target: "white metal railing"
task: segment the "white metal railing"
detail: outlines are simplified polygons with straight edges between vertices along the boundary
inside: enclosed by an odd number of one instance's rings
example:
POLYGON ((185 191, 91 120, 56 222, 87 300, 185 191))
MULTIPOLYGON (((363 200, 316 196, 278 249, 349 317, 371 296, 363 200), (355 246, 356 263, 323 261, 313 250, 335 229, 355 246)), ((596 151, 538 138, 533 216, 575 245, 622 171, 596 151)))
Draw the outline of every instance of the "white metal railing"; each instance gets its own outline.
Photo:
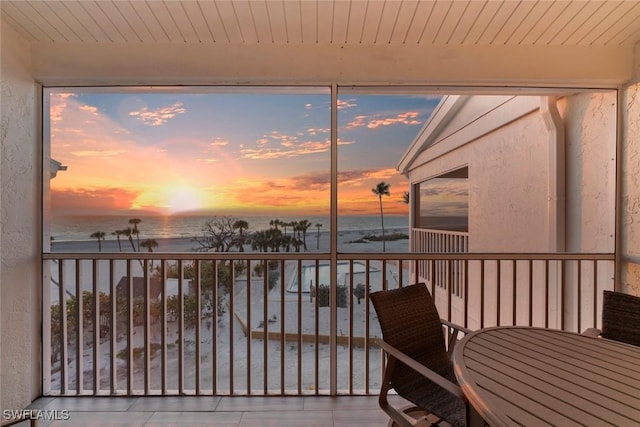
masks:
MULTIPOLYGON (((446 254, 465 253, 469 252, 469 236, 468 232, 462 232, 433 229, 413 228, 411 236, 411 251, 419 253, 446 254)), ((457 261, 452 261, 448 263, 441 261, 437 261, 433 263, 422 262, 420 269, 428 280, 433 282, 437 286, 444 288, 446 283, 450 284, 449 290, 454 296, 462 298, 464 287, 464 279, 466 275, 465 264, 457 261)))
POLYGON ((326 373, 335 363, 338 394, 366 394, 379 392, 382 357, 371 338, 380 335, 377 319, 369 303, 369 292, 425 281, 435 298, 442 317, 473 329, 486 326, 512 324, 542 326, 578 331, 598 325, 602 290, 613 288, 614 255, 606 254, 337 254, 335 270, 327 268, 331 260, 329 254, 241 253, 43 253, 44 289, 44 338, 44 386, 46 395, 161 395, 184 394, 206 395, 329 394, 333 385, 326 373), (422 267, 442 262, 447 269, 453 262, 465 266, 464 299, 451 295, 451 278, 437 285, 422 267), (329 304, 336 304, 337 316, 332 320, 329 304), (337 271, 337 277, 331 281, 328 271, 337 271), (332 352, 331 339, 337 343, 332 352))

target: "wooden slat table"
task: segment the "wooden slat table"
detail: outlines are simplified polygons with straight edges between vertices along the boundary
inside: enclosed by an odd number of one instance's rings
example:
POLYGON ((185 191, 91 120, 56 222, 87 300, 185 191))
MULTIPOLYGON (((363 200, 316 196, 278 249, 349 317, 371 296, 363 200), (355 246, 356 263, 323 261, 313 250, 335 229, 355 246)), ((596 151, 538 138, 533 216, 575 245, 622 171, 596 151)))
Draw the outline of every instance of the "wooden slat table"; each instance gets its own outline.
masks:
POLYGON ((563 331, 523 327, 498 327, 479 330, 465 336, 456 346, 453 357, 456 376, 463 391, 475 411, 491 426, 619 426, 640 426, 640 347, 563 331))

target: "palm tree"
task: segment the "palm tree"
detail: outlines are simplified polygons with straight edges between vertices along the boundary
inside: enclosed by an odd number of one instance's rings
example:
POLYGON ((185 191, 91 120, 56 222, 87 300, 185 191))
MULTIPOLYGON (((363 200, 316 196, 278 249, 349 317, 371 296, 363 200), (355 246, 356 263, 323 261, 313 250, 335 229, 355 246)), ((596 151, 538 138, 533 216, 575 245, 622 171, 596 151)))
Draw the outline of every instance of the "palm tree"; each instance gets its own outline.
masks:
POLYGON ((406 192, 403 192, 403 203, 408 204, 410 203, 410 193, 408 191, 404 191, 406 192))
POLYGON ((142 247, 143 247, 147 248, 149 252, 153 252, 152 248, 160 246, 159 245, 159 243, 154 239, 147 239, 140 243, 141 248, 142 247))
POLYGON ((376 185, 372 190, 373 194, 377 195, 379 198, 380 209, 382 232, 383 252, 387 251, 386 250, 385 241, 385 235, 384 222, 382 202, 382 195, 390 196, 389 187, 391 185, 383 181, 376 185))
POLYGON ((136 248, 133 242, 132 235, 132 230, 131 228, 127 228, 122 230, 121 229, 121 234, 128 238, 134 252, 136 252, 136 248))
POLYGON ((121 252, 122 252, 121 241, 120 242, 120 237, 123 233, 122 230, 115 230, 115 231, 111 233, 111 234, 116 236, 118 244, 119 250, 121 252))
POLYGON ((298 224, 299 229, 302 233, 302 239, 305 252, 307 251, 306 238, 306 233, 308 229, 312 224, 307 220, 305 219, 306 220, 301 220, 298 224))
POLYGON ((133 224, 133 228, 131 233, 136 235, 137 245, 137 250, 140 251, 139 230, 137 226, 142 220, 139 218, 130 218, 128 222, 129 224, 133 224))
POLYGON ((314 225, 317 229, 317 249, 319 249, 319 243, 320 233, 320 229, 322 226, 322 224, 318 223, 314 225))
POLYGON ((279 225, 283 224, 283 222, 281 220, 277 219, 273 219, 272 221, 271 219, 269 224, 275 228, 277 231, 279 225))
POLYGON ((239 230, 239 235, 236 239, 235 245, 236 244, 240 252, 244 252, 244 245, 247 240, 247 236, 245 232, 249 226, 247 221, 243 220, 236 220, 233 224, 233 228, 239 230))
MULTIPOLYGON (((140 247, 144 247, 148 249, 148 252, 153 252, 152 248, 160 246, 156 239, 147 239, 140 243, 140 247)), ((154 265, 154 260, 152 259, 151 258, 150 269, 153 269, 154 265)), ((140 260, 139 260, 141 264, 142 267, 142 261, 140 260)))
POLYGON ((99 252, 101 252, 101 241, 105 239, 105 232, 100 231, 96 231, 89 236, 92 238, 96 238, 98 242, 99 252))
POLYGON ((261 252, 266 252, 268 247, 267 240, 266 231, 258 231, 252 234, 251 245, 253 250, 257 250, 261 252))

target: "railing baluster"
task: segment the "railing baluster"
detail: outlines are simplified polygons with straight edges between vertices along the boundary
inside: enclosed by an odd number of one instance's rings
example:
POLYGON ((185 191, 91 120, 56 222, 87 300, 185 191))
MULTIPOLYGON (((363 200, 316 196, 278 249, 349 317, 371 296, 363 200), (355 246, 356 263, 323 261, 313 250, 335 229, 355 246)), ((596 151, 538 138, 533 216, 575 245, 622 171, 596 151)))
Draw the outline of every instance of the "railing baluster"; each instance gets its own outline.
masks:
POLYGON ((565 260, 560 260, 560 269, 559 273, 557 277, 561 280, 560 289, 560 295, 561 301, 560 308, 561 306, 560 319, 561 329, 564 330, 566 326, 565 321, 566 306, 565 287, 565 260))
MULTIPOLYGON (((302 299, 302 286, 300 266, 299 263, 297 271, 299 271, 297 293, 297 315, 298 313, 297 324, 298 338, 297 342, 298 348, 297 354, 298 358, 297 386, 298 394, 302 395, 303 379, 303 362, 302 358, 303 344, 303 333, 305 333, 303 326, 303 317, 302 310, 303 312, 302 299)), ((281 269, 282 273, 281 288, 284 289, 286 282, 284 275, 285 270, 284 265, 284 260, 282 260, 281 269)))
POLYGON ((502 267, 503 263, 501 260, 497 260, 496 263, 496 326, 500 326, 501 324, 501 279, 502 267))
POLYGON ((193 260, 194 272, 194 277, 192 283, 194 285, 195 297, 196 324, 195 325, 195 391, 196 395, 202 395, 201 382, 201 377, 202 373, 201 366, 201 347, 202 333, 201 329, 202 325, 202 287, 200 270, 201 264, 200 260, 193 260))
POLYGON ((162 328, 161 339, 161 349, 162 353, 161 362, 161 369, 162 377, 161 381, 162 393, 164 395, 168 394, 168 382, 167 378, 168 370, 168 344, 167 340, 168 326, 168 304, 167 306, 168 298, 168 293, 166 271, 166 260, 162 259, 160 267, 161 293, 162 297, 161 302, 162 302, 161 309, 161 324, 162 328))
MULTIPOLYGON (((480 327, 484 329, 485 323, 484 309, 485 305, 485 261, 480 259, 480 327)), ((468 304, 465 304, 465 322, 464 326, 468 328, 468 321, 467 317, 468 309, 468 304)), ((465 280, 465 299, 468 303, 468 280, 465 280)))
POLYGON ((150 312, 150 289, 149 264, 148 260, 145 259, 143 263, 144 265, 143 279, 144 283, 143 310, 144 315, 143 322, 144 346, 144 379, 143 377, 145 394, 149 394, 151 387, 151 353, 151 340, 150 333, 151 335, 150 312))
POLYGON ((593 293, 592 297, 593 305, 593 322, 592 324, 594 328, 599 328, 598 321, 598 296, 600 293, 597 285, 598 285, 597 275, 598 269, 598 262, 595 260, 592 261, 593 269, 593 293))
POLYGON ((366 259, 365 262, 365 295, 364 299, 365 307, 364 306, 365 313, 364 354, 365 365, 364 369, 365 375, 365 393, 370 394, 370 364, 369 360, 370 354, 370 343, 369 339, 370 335, 370 325, 369 321, 370 319, 369 302, 370 280, 370 260, 366 259))
POLYGON ((80 267, 82 260, 76 260, 75 265, 75 272, 76 314, 76 332, 75 336, 76 342, 76 358, 75 362, 76 372, 76 394, 82 394, 83 388, 84 354, 83 356, 84 342, 84 297, 82 287, 81 267, 80 267))
POLYGON ((246 370, 247 374, 247 379, 246 386, 248 395, 252 394, 251 368, 252 366, 252 310, 251 303, 252 297, 251 288, 252 288, 250 279, 251 279, 249 271, 247 272, 246 291, 246 308, 247 312, 246 317, 246 334, 247 340, 246 344, 247 360, 247 365, 246 370))
POLYGON ((286 311, 285 303, 284 286, 280 286, 280 347, 281 351, 280 368, 280 385, 281 389, 280 391, 283 396, 285 394, 286 368, 285 354, 286 344, 286 327, 286 320, 285 309, 286 311))
POLYGON ((349 260, 349 283, 344 285, 348 285, 348 303, 349 307, 348 322, 349 320, 348 328, 349 332, 348 341, 348 367, 347 374, 349 379, 348 386, 349 394, 353 394, 353 359, 354 361, 353 352, 353 337, 354 333, 353 316, 354 315, 353 308, 353 260, 349 260))
POLYGON ((549 304, 550 284, 550 280, 549 275, 550 271, 549 264, 549 260, 544 260, 545 266, 545 299, 544 297, 545 304, 545 311, 544 309, 545 316, 545 320, 544 327, 547 328, 549 327, 549 304))
POLYGON ((216 260, 211 260, 213 274, 212 275, 212 306, 213 310, 212 329, 211 333, 212 333, 211 343, 212 347, 211 358, 212 380, 212 393, 217 396, 218 392, 217 370, 218 352, 218 318, 221 314, 219 312, 218 279, 218 265, 216 260))
POLYGON ((128 284, 126 301, 127 305, 127 329, 126 333, 127 337, 127 347, 126 358, 127 362, 126 366, 127 386, 127 395, 133 395, 133 353, 134 308, 133 304, 134 296, 134 283, 132 273, 131 264, 132 260, 127 260, 127 264, 126 268, 127 274, 127 282, 128 284))
POLYGON ((320 333, 319 320, 318 286, 319 280, 319 260, 315 260, 315 266, 314 270, 315 274, 315 285, 311 291, 314 293, 314 303, 315 335, 314 343, 315 351, 315 394, 318 395, 320 390, 319 378, 320 365, 319 356, 320 352, 319 345, 319 337, 320 333))
POLYGON ((185 336, 185 318, 186 314, 184 308, 184 300, 183 277, 184 273, 182 260, 180 259, 177 266, 178 274, 178 295, 177 293, 178 303, 177 305, 178 309, 177 317, 178 327, 178 389, 179 394, 184 394, 185 388, 184 380, 185 364, 184 356, 185 336))
POLYGON ((264 394, 266 395, 268 392, 268 344, 269 339, 268 316, 268 261, 264 259, 263 264, 263 327, 264 334, 263 343, 263 365, 264 369, 263 376, 263 380, 264 394))
POLYGON ((116 261, 112 259, 109 262, 109 275, 110 297, 110 380, 111 394, 115 394, 117 390, 117 290, 115 280, 115 275, 116 261))
POLYGON ((68 349, 67 345, 68 341, 68 316, 67 309, 66 286, 66 282, 64 279, 65 261, 61 258, 58 264, 59 268, 58 272, 59 294, 59 305, 61 325, 60 328, 60 372, 61 394, 66 394, 68 389, 68 378, 67 359, 68 349))
POLYGON ((447 315, 446 319, 449 321, 452 321, 452 300, 453 302, 452 293, 451 279, 452 275, 452 267, 451 260, 447 259, 445 263, 446 270, 442 272, 445 273, 445 279, 446 281, 445 288, 447 292, 447 315))
POLYGON ((382 279, 382 289, 388 289, 387 273, 386 268, 386 259, 383 259, 382 261, 381 259, 382 276, 381 281, 382 279))
MULTIPOLYGON (((228 296, 229 294, 229 391, 230 395, 235 395, 234 380, 235 375, 234 364, 234 357, 235 359, 234 350, 234 316, 235 304, 234 295, 235 293, 234 284, 232 280, 229 285, 228 296)), ((265 337, 267 332, 265 324, 265 337)), ((265 297, 265 305, 266 303, 266 295, 265 297)), ((223 264, 226 261, 222 261, 223 264)))
POLYGON ((517 325, 517 293, 518 295, 517 288, 518 288, 517 284, 517 260, 513 260, 512 283, 512 287, 513 291, 512 296, 513 297, 512 302, 512 325, 517 325))
POLYGON ((98 266, 98 261, 95 259, 92 260, 92 283, 93 305, 92 309, 93 337, 93 348, 92 352, 93 360, 93 395, 97 395, 100 389, 100 308, 99 299, 98 278, 98 274, 97 270, 98 266))
POLYGON ((528 271, 529 277, 528 283, 529 299, 528 309, 529 315, 529 326, 533 326, 533 261, 529 260, 528 264, 529 268, 529 273, 528 271))
POLYGON ((577 273, 577 287, 576 285, 577 291, 577 321, 576 328, 577 328, 576 332, 581 331, 582 309, 581 301, 582 299, 582 264, 581 260, 577 260, 577 267, 576 265, 577 273))

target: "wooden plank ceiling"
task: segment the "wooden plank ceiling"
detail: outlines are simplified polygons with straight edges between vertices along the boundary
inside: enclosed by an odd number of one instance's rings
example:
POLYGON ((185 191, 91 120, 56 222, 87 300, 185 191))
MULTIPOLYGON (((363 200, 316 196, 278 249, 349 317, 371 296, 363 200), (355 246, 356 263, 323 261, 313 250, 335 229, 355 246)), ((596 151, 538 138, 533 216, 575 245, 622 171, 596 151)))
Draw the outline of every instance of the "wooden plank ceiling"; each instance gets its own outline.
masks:
POLYGON ((507 0, 261 0, 93 0, 49 0, 43 1, 1 0, 2 17, 28 40, 35 43, 112 43, 233 44, 326 44, 349 45, 384 44, 399 45, 451 45, 632 46, 640 40, 640 1, 615 1, 559 0, 555 1, 507 0))

